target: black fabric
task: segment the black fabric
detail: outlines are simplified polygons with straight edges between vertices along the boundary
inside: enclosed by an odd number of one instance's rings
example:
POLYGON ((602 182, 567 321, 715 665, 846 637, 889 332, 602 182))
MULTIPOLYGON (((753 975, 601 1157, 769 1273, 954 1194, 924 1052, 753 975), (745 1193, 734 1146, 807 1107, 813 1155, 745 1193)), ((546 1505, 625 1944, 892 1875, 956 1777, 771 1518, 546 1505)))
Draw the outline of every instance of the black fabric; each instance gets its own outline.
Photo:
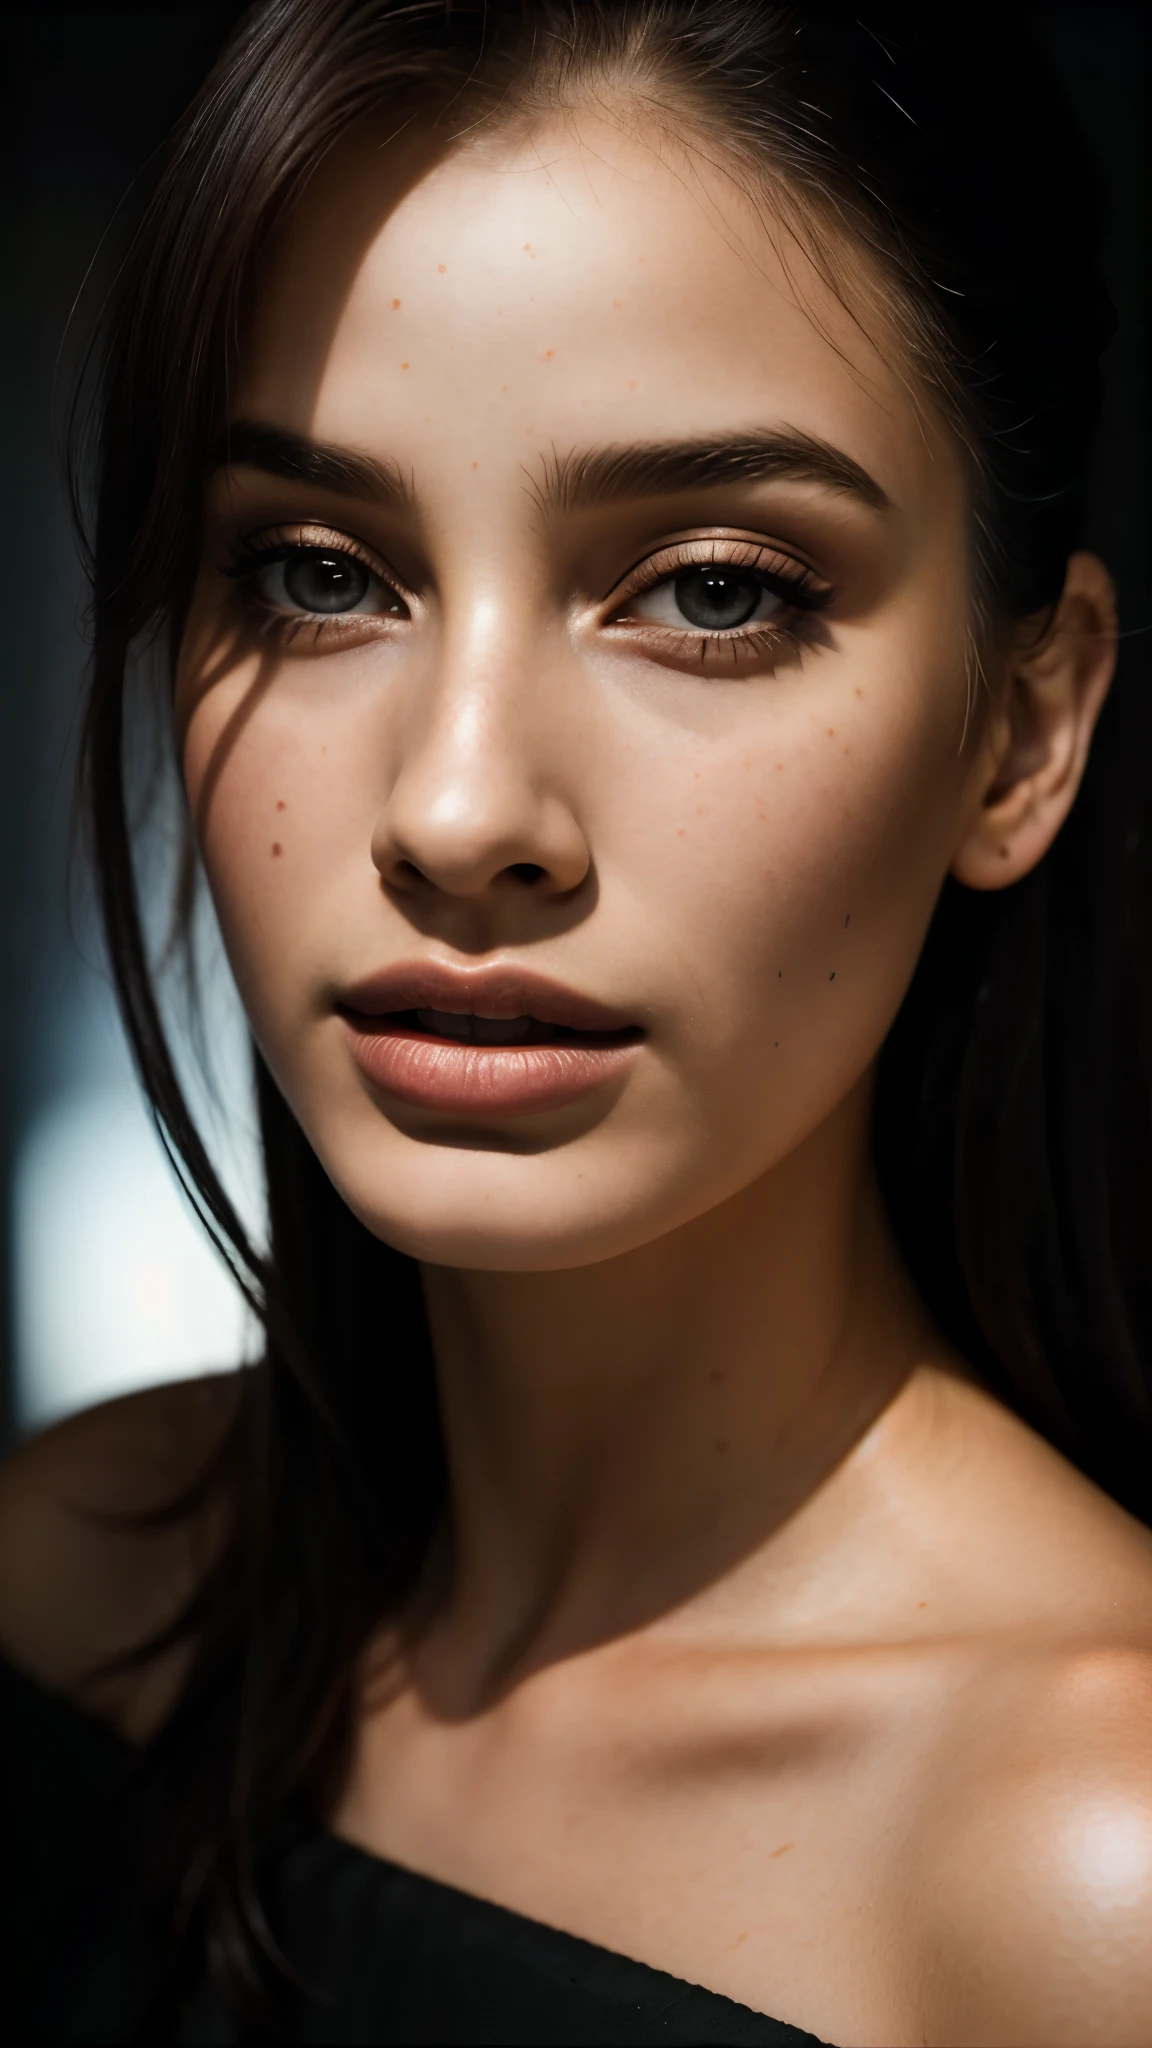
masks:
MULTIPOLYGON (((276 2038, 304 2044, 628 2044, 730 2044, 730 2048, 811 2048, 817 2038, 699 1987, 383 1861, 323 1832, 301 1831, 286 1839, 266 1883, 269 1918, 300 1982, 285 1992, 276 2038)), ((138 1771, 135 1753, 99 1724, 38 1688, 0 1660, 0 1753, 3 1967, 0 1979, 4 2038, 81 2044, 132 2040, 154 1985, 140 1926, 138 1771)), ((188 2048, 240 2043, 246 2036, 203 1985, 184 2003, 174 2038, 188 2048)))

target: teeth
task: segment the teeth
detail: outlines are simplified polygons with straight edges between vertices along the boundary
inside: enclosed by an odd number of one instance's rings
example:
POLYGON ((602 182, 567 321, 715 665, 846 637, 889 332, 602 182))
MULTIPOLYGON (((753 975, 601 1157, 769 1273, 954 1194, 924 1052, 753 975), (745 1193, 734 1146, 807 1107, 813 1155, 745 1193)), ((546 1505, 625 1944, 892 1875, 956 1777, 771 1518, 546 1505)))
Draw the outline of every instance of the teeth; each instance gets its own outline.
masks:
POLYGON ((494 1019, 467 1013, 444 1012, 433 1009, 418 1009, 415 1014, 420 1028, 441 1037, 472 1043, 495 1045, 522 1043, 533 1030, 534 1020, 528 1016, 494 1019))

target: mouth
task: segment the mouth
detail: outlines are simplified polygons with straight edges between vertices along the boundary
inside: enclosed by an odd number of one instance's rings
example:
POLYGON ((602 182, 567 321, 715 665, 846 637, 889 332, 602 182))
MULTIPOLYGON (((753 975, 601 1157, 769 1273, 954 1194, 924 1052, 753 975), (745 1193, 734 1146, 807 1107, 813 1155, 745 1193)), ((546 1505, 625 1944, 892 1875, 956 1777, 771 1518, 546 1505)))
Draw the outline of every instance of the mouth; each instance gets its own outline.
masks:
POLYGON ((522 1115, 565 1106, 620 1072, 646 1034, 598 1001, 539 977, 507 969, 458 970, 430 963, 392 970, 351 990, 337 1005, 355 1062, 370 1083, 412 1106, 457 1114, 522 1115))
POLYGON ((479 1011, 457 1011, 426 1007, 367 1014, 342 1006, 342 1013, 353 1027, 367 1032, 411 1035, 427 1040, 489 1048, 533 1046, 579 1046, 596 1049, 635 1042, 642 1035, 638 1028, 625 1026, 612 1031, 592 1031, 548 1022, 528 1012, 512 1016, 491 1016, 479 1011))

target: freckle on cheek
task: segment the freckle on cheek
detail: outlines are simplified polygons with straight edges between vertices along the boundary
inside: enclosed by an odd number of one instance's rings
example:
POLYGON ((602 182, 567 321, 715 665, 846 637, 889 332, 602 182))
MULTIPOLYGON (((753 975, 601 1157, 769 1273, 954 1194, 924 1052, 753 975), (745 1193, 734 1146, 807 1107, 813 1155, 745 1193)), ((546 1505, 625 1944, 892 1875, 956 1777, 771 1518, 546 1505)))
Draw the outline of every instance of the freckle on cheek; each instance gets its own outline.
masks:
POLYGON ((398 310, 401 305, 401 300, 398 298, 394 298, 391 303, 391 310, 398 310))
POLYGON ((286 808, 286 804, 284 800, 278 800, 276 806, 277 812, 283 812, 286 808))

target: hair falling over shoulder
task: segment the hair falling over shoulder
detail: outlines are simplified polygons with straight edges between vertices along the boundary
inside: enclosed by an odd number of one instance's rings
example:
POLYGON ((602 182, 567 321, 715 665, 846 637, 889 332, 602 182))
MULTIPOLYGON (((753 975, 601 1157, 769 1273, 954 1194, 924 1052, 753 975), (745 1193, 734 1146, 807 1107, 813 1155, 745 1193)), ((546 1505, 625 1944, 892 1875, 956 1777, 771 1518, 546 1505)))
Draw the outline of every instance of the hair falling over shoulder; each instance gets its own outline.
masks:
MULTIPOLYGON (((227 1542, 173 1634, 196 1645, 181 1703, 158 1741, 167 1789, 165 1897, 180 1941, 197 1943, 234 2007, 257 2010, 276 1971, 259 1901, 260 1856, 295 1802, 321 1804, 342 1771, 357 1667, 374 1630, 404 1609, 425 1560, 444 1500, 444 1458, 417 1265, 372 1238, 340 1200, 266 1070, 257 1070, 272 1231, 266 1254, 248 1240, 191 1119, 165 1037, 142 926, 126 789, 126 679, 142 642, 177 648, 198 557, 201 486, 226 431, 225 405, 261 249, 314 168, 350 128, 371 121, 385 137, 415 122, 456 128, 575 98, 591 81, 618 80, 721 140, 742 180, 766 180, 818 243, 820 222, 835 214, 882 277, 915 364, 961 437, 971 471, 975 581, 983 632, 1051 607, 1080 534, 1109 310, 1098 270, 1100 227, 1092 168, 1042 57, 1003 19, 990 49, 959 11, 802 9, 720 0, 262 0, 243 17, 159 163, 101 338, 96 456, 76 455, 93 590, 94 643, 83 783, 111 961, 127 1031, 161 1134, 205 1225, 235 1270, 267 1332, 263 1360, 245 1373, 234 1425, 206 1482, 230 1503, 227 1542)), ((875 1138, 882 1181, 904 1257, 937 1322, 993 1390, 1128 1508, 1152 1522, 1152 930, 1146 821, 1152 778, 1152 716, 1130 645, 1071 822, 1033 873, 1000 893, 945 886, 915 979, 882 1055, 875 1138)))

